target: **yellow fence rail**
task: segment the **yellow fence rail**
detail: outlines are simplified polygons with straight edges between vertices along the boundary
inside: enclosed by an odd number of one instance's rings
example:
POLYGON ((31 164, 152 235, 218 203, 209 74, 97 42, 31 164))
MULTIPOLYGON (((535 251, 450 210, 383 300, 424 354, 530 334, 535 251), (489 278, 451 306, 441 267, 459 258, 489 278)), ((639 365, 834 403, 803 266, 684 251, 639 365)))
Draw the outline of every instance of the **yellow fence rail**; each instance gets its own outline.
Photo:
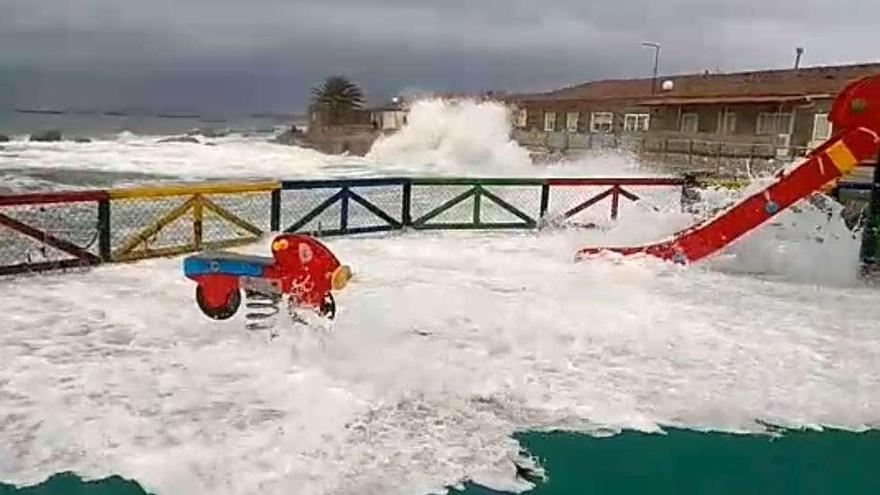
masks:
POLYGON ((261 182, 257 183, 230 183, 203 185, 181 185, 108 191, 114 211, 121 214, 113 230, 126 232, 114 245, 110 258, 114 261, 129 261, 152 257, 176 255, 206 249, 218 249, 255 241, 270 227, 257 225, 270 217, 272 192, 280 190, 280 182, 261 182), (144 226, 135 230, 119 228, 126 218, 133 220, 129 223, 144 226))

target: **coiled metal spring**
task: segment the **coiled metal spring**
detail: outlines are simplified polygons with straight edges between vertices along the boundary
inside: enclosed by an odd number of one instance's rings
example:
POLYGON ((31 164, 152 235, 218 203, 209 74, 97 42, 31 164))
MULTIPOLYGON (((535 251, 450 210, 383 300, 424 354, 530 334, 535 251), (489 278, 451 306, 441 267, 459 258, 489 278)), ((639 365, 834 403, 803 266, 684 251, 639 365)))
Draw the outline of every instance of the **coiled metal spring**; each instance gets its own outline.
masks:
POLYGON ((257 291, 248 290, 246 293, 245 308, 249 311, 245 313, 246 324, 245 325, 248 330, 271 330, 275 325, 277 319, 276 317, 280 310, 281 294, 269 294, 257 291))

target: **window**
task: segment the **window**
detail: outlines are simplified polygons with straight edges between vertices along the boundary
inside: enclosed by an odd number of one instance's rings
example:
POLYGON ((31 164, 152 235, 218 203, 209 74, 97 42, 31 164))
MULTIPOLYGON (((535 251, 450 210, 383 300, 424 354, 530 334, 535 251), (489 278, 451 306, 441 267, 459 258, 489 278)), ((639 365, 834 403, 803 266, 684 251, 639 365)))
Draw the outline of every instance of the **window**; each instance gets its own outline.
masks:
POLYGON ((596 133, 610 133, 613 129, 613 113, 609 112, 594 112, 591 116, 591 132, 596 133))
POLYGON ((736 113, 728 110, 723 111, 719 112, 718 129, 718 134, 734 134, 736 129, 736 113))
POLYGON ((814 115, 814 120, 812 138, 813 141, 823 141, 829 139, 832 133, 832 126, 828 119, 828 115, 824 113, 814 115))
POLYGON ((516 126, 519 128, 523 128, 527 127, 527 117, 528 119, 527 109, 522 108, 517 111, 516 116, 516 126))
POLYGON ((626 114, 624 120, 624 130, 628 132, 644 132, 648 131, 650 118, 649 114, 626 114))
POLYGON ((694 134, 698 132, 698 114, 694 113, 685 113, 681 115, 680 124, 680 132, 685 133, 694 134))
POLYGON ((579 113, 577 112, 568 112, 566 118, 566 127, 567 131, 571 133, 575 133, 578 131, 578 127, 579 113))
POLYGON ((384 111, 382 114, 382 129, 387 130, 395 130, 400 129, 405 122, 405 116, 403 112, 397 111, 384 111))
POLYGON ((789 134, 792 120, 792 115, 789 113, 780 113, 761 113, 758 115, 757 126, 757 134, 764 135, 789 134))
POLYGON ((555 131, 556 123, 556 114, 553 112, 545 112, 544 117, 544 131, 549 132, 555 131))

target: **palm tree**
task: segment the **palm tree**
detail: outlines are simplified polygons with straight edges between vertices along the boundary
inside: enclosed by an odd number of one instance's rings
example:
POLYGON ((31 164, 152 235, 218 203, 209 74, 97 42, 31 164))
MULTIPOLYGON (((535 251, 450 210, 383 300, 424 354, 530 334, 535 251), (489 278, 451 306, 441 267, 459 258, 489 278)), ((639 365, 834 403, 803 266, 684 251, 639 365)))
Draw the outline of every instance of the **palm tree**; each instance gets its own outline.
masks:
POLYGON ((341 117, 349 112, 362 108, 364 101, 364 95, 359 86, 344 76, 334 76, 326 79, 321 85, 312 89, 313 103, 317 108, 326 112, 331 124, 339 123, 341 117))

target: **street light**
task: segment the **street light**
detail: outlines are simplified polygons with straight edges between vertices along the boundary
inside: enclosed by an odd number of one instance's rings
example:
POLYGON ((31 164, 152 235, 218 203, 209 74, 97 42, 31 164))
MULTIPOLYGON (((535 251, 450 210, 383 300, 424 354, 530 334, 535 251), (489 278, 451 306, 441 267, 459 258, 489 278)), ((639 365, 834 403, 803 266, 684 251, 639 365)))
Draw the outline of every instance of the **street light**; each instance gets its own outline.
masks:
POLYGON ((640 45, 647 47, 653 48, 655 51, 655 55, 653 72, 652 85, 652 93, 656 93, 656 85, 658 73, 659 65, 660 45, 656 43, 644 42, 640 45))

